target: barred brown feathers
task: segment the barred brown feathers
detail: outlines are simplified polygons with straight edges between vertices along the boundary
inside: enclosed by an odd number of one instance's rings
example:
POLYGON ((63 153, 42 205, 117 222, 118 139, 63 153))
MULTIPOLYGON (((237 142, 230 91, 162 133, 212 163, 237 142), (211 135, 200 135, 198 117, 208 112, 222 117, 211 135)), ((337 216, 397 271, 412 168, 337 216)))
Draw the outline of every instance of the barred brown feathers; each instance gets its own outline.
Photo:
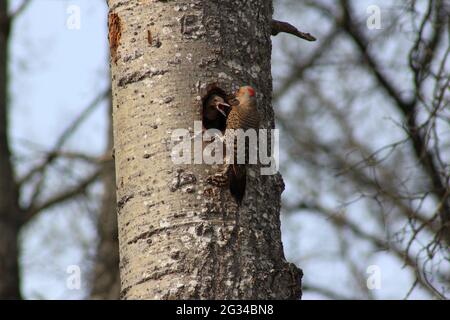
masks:
MULTIPOLYGON (((255 92, 253 88, 249 86, 245 86, 240 88, 236 96, 239 103, 238 105, 232 107, 227 119, 226 128, 235 130, 240 129, 246 130, 251 129, 257 130, 259 127, 260 118, 257 110, 255 92)), ((209 178, 208 182, 217 186, 224 186, 229 185, 230 191, 231 193, 238 203, 241 203, 245 193, 246 181, 246 164, 237 164, 237 140, 235 135, 225 132, 225 141, 230 141, 232 138, 234 153, 230 163, 225 163, 224 169, 220 172, 209 178)), ((246 145, 245 155, 246 162, 248 158, 248 146, 246 145)))

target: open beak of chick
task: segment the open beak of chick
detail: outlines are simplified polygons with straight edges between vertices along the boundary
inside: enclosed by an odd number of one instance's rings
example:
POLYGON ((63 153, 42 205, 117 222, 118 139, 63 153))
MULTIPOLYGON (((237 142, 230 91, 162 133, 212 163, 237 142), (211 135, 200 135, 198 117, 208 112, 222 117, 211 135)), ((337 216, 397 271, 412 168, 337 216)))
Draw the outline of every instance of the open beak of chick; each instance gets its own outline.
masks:
POLYGON ((223 109, 226 108, 231 108, 231 105, 228 104, 223 102, 217 102, 216 105, 216 109, 225 117, 227 117, 227 115, 223 109))

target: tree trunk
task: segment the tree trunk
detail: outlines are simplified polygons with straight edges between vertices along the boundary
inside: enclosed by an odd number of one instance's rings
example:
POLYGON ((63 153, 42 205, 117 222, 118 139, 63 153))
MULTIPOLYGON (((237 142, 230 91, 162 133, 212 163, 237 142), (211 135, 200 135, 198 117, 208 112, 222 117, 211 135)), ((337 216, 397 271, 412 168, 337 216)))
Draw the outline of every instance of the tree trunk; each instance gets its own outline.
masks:
POLYGON ((233 0, 226 1, 210 0, 136 1, 110 0, 109 31, 111 58, 114 128, 120 254, 121 296, 125 299, 295 299, 300 297, 301 271, 285 261, 281 240, 279 212, 283 183, 279 174, 264 176, 254 167, 248 169, 246 194, 241 204, 237 205, 228 190, 212 188, 204 180, 218 168, 205 164, 175 165, 171 160, 171 132, 177 128, 193 129, 195 120, 202 120, 202 99, 212 83, 230 94, 239 86, 251 85, 257 90, 258 108, 262 118, 261 127, 273 128, 271 65, 271 31, 272 3, 266 0, 241 1, 233 0))
POLYGON ((8 18, 7 5, 6 1, 0 2, 0 300, 5 299, 21 299, 20 291, 19 272, 19 258, 18 233, 20 229, 22 214, 19 205, 19 195, 17 186, 11 161, 11 152, 8 139, 8 66, 8 46, 10 23, 8 18))
POLYGON ((11 208, 0 203, 0 283, 0 300, 5 300, 10 299, 17 300, 21 299, 20 288, 19 265, 19 257, 18 234, 19 229, 11 219, 5 218, 5 213, 9 213, 13 214, 15 212, 11 208))
MULTIPOLYGON (((119 253, 116 206, 115 170, 113 161, 109 161, 104 164, 105 168, 102 179, 103 185, 103 195, 98 224, 97 229, 98 231, 99 241, 93 275, 91 294, 91 299, 119 299, 120 288, 119 265, 119 253)), ((111 109, 108 109, 109 126, 108 135, 107 153, 111 153, 113 146, 113 139, 112 126, 111 109)))

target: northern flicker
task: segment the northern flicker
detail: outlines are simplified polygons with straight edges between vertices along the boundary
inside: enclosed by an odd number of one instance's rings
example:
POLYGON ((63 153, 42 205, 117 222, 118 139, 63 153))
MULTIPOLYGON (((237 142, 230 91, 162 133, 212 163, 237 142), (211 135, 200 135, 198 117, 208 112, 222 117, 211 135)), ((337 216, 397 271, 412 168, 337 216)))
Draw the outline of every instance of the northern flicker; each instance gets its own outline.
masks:
MULTIPOLYGON (((237 164, 237 142, 235 134, 225 131, 225 142, 232 141, 233 145, 233 158, 226 161, 224 165, 224 169, 220 172, 208 178, 208 182, 217 186, 222 186, 229 185, 230 191, 231 193, 238 203, 241 203, 245 192, 246 182, 246 164, 237 164)), ((236 99, 238 104, 231 106, 231 110, 228 116, 226 124, 226 129, 232 129, 234 130, 241 129, 245 130, 252 129, 258 130, 260 119, 257 109, 255 91, 251 86, 245 86, 240 88, 236 95, 236 99)), ((248 148, 246 145, 245 156, 247 162, 248 156, 248 148)))
POLYGON ((206 129, 215 128, 220 128, 222 125, 222 121, 224 125, 227 114, 223 110, 224 107, 228 108, 232 107, 225 102, 224 98, 216 94, 212 94, 205 103, 203 114, 203 123, 206 129))

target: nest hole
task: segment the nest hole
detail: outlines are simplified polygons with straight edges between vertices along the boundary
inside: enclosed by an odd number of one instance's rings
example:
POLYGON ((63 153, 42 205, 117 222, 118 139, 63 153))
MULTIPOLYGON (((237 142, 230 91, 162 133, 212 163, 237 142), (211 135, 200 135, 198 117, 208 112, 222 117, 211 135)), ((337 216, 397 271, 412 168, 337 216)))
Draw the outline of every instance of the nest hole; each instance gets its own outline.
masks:
POLYGON ((214 85, 213 85, 208 88, 207 92, 202 99, 202 122, 204 130, 213 129, 217 129, 221 131, 221 132, 225 132, 226 126, 226 122, 229 111, 225 109, 223 110, 226 114, 226 116, 221 113, 215 108, 211 106, 210 102, 214 97, 218 97, 222 98, 225 103, 229 104, 229 100, 230 96, 222 89, 214 85))

